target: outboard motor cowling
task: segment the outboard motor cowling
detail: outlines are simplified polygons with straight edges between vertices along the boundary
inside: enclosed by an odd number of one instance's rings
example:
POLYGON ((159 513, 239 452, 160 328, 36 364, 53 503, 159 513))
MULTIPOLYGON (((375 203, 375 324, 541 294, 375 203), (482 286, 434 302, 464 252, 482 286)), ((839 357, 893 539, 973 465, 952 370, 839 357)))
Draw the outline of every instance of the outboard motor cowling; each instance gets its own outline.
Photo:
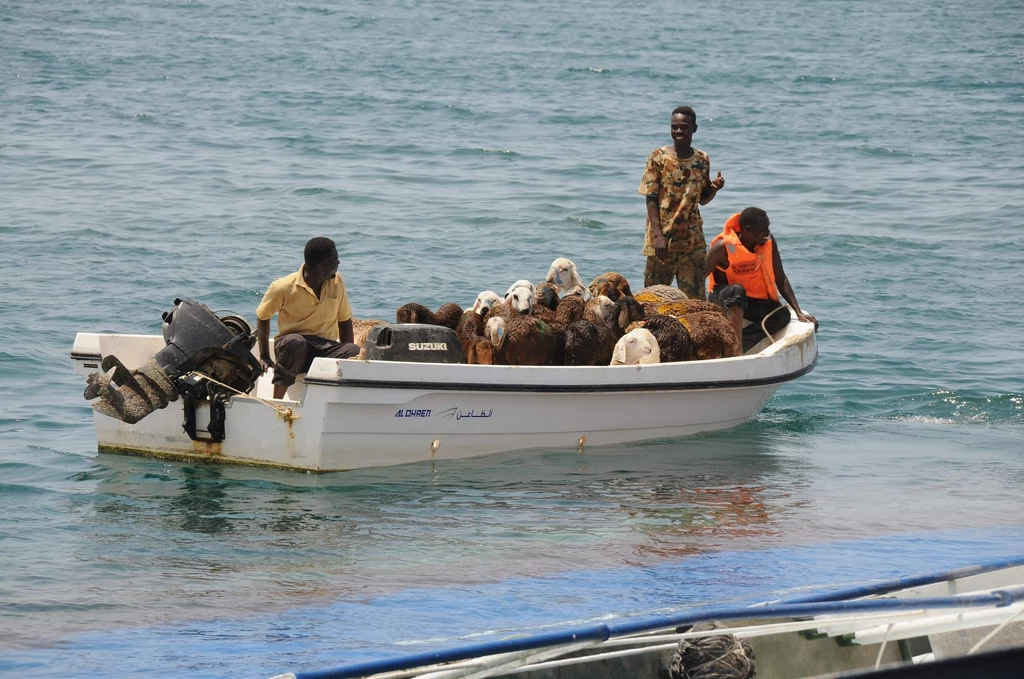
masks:
POLYGON ((410 362, 449 363, 463 363, 463 355, 459 338, 455 331, 448 327, 425 324, 381 324, 370 329, 365 342, 365 357, 369 360, 380 360, 410 362))
POLYGON ((88 375, 84 397, 88 400, 100 398, 93 406, 96 411, 130 424, 134 424, 155 410, 162 409, 182 395, 194 398, 228 397, 236 390, 243 393, 251 391, 262 371, 262 366, 251 352, 255 339, 247 322, 238 316, 217 317, 207 306, 190 299, 176 299, 172 310, 164 313, 163 335, 167 345, 138 369, 129 371, 115 355, 104 356, 101 366, 103 372, 88 375), (231 388, 227 390, 204 379, 198 381, 187 378, 194 370, 231 388))

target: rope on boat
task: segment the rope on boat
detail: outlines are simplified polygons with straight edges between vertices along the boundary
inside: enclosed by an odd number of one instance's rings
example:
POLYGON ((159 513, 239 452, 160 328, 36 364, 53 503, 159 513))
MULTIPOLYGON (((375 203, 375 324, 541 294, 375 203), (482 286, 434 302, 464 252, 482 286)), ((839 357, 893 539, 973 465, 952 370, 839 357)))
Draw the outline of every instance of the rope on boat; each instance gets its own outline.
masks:
POLYGON ((696 624, 693 629, 700 631, 717 631, 719 635, 690 641, 686 639, 680 641, 670 660, 669 673, 670 679, 750 679, 755 671, 753 650, 748 643, 741 641, 722 625, 716 622, 696 624))
POLYGON ((773 316, 774 314, 783 309, 790 309, 789 305, 781 305, 766 315, 764 317, 761 322, 761 326, 763 331, 770 342, 774 343, 775 340, 772 334, 767 331, 766 324, 767 320, 773 316))
POLYGON ((895 623, 890 622, 887 626, 885 635, 879 647, 879 649, 874 667, 877 671, 880 667, 884 652, 895 623))
POLYGON ((972 655, 1000 632, 1008 625, 1019 618, 1024 614, 1024 608, 1021 608, 1016 614, 1003 622, 975 644, 967 653, 966 655, 972 655))
POLYGON ((189 374, 234 392, 240 398, 252 400, 271 408, 280 413, 285 422, 290 422, 299 419, 299 416, 294 415, 292 409, 282 405, 271 402, 265 399, 248 394, 197 371, 193 371, 189 374))

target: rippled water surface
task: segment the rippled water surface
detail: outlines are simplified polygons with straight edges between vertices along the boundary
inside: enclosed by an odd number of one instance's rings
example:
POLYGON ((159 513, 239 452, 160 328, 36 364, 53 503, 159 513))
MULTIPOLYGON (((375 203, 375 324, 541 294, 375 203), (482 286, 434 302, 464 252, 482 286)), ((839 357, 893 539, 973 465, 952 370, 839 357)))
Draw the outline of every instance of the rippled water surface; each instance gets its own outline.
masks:
POLYGON ((1024 324, 1013 308, 1024 287, 1024 136, 1024 10, 1016 2, 747 2, 704 5, 510 2, 190 2, 110 0, 64 4, 15 1, 0 6, 0 452, 0 670, 25 676, 266 676, 616 615, 640 615, 708 601, 741 601, 964 564, 1024 553, 1024 370, 1020 345, 1024 324), (643 200, 635 194, 647 152, 668 142, 668 112, 684 102, 700 115, 695 141, 727 179, 726 189, 702 211, 710 236, 729 215, 750 204, 767 209, 798 299, 822 321, 818 369, 781 389, 758 418, 729 432, 629 446, 507 454, 481 459, 323 475, 178 463, 96 454, 91 412, 67 357, 77 330, 154 333, 174 296, 188 296, 250 317, 269 280, 294 270, 309 236, 334 237, 357 316, 386 318, 405 301, 469 303, 478 291, 542 276, 555 256, 571 256, 587 278, 612 269, 642 281, 643 200))

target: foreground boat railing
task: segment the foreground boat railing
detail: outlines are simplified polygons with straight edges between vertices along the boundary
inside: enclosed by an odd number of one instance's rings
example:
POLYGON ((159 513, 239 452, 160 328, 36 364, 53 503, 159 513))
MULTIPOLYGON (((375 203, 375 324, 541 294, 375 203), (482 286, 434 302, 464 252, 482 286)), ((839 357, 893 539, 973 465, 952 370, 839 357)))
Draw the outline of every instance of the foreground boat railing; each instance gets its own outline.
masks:
MULTIPOLYGON (((277 675, 274 679, 354 679, 360 677, 395 679, 414 676, 435 679, 453 679, 457 677, 485 677, 672 649, 681 640, 728 634, 743 638, 790 632, 811 631, 846 637, 850 643, 883 643, 877 658, 880 663, 886 642, 927 634, 929 629, 958 629, 962 626, 1000 625, 970 651, 975 652, 1004 626, 1024 616, 1024 585, 982 592, 943 597, 862 599, 853 601, 773 602, 756 606, 707 607, 654 618, 606 624, 382 660, 353 664, 331 669, 277 675), (704 622, 784 619, 807 618, 793 622, 754 625, 717 630, 675 633, 676 628, 704 622), (561 657, 597 646, 609 647, 634 646, 630 648, 571 658, 561 657), (884 630, 881 640, 875 637, 879 628, 884 630)), ((985 572, 983 567, 963 571, 959 577, 985 572)), ((1023 564, 1022 558, 998 567, 1023 564)))

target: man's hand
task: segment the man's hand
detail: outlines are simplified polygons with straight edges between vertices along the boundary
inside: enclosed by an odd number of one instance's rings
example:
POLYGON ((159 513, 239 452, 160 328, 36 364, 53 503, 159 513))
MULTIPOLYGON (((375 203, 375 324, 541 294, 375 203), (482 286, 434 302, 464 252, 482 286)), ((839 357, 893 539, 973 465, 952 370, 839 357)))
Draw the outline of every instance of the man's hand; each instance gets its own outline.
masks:
POLYGON ((816 333, 818 329, 818 322, 814 316, 801 311, 796 314, 798 320, 802 322, 811 323, 815 324, 814 325, 816 333))
POLYGON ((263 373, 265 373, 273 367, 273 361, 266 357, 261 357, 259 360, 263 370, 263 373))
POLYGON ((718 171, 716 178, 711 181, 711 187, 716 191, 721 190, 725 185, 725 181, 722 175, 721 171, 718 171))
POLYGON ((652 239, 655 250, 656 256, 660 261, 666 261, 668 258, 668 245, 667 240, 664 235, 655 235, 652 239))

